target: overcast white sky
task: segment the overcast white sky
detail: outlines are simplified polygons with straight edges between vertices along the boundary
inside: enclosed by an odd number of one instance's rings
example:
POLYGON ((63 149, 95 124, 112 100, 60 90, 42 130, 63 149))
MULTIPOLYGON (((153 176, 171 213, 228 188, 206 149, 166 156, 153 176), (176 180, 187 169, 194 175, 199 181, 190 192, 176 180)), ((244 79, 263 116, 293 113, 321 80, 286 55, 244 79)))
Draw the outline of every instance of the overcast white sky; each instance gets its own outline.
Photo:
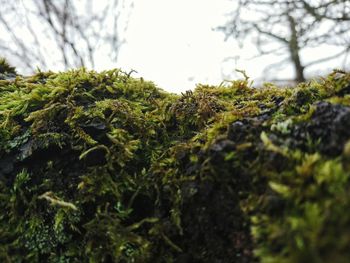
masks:
MULTIPOLYGON (((122 26, 129 25, 121 37, 127 41, 120 50, 118 64, 113 63, 111 58, 110 49, 102 49, 97 55, 95 67, 97 71, 118 67, 127 71, 132 69, 138 71, 133 76, 151 80, 160 87, 166 90, 179 93, 189 89, 194 89, 197 83, 218 85, 225 79, 234 79, 242 76, 234 71, 237 69, 245 70, 250 77, 257 82, 271 80, 273 75, 264 73, 264 67, 280 60, 278 56, 257 57, 253 42, 246 42, 243 49, 239 48, 237 44, 232 40, 224 42, 224 33, 212 30, 218 26, 225 24, 228 18, 225 14, 234 9, 234 5, 237 0, 125 0, 125 6, 130 7, 130 3, 134 2, 134 8, 125 10, 121 10, 122 26), (225 61, 228 57, 240 59, 233 59, 225 61)), ((316 49, 303 50, 302 58, 308 61, 340 51, 321 46, 316 49)), ((334 60, 307 70, 306 76, 315 76, 330 72, 332 68, 339 67, 334 60)), ((294 79, 294 71, 290 64, 277 74, 279 79, 294 79)), ((48 68, 54 70, 62 70, 62 65, 53 65, 49 63, 48 68)), ((104 0, 94 2, 94 11, 104 0)), ((21 34, 21 38, 26 38, 26 34, 21 34)), ((47 46, 51 47, 49 41, 47 46)), ((56 56, 60 56, 59 52, 56 56)))
MULTIPOLYGON (((194 88, 196 83, 203 83, 218 84, 222 81, 223 61, 225 57, 242 54, 232 42, 224 42, 224 34, 211 30, 225 21, 224 14, 232 8, 232 1, 220 0, 136 0, 131 16, 126 36, 127 43, 122 47, 119 57, 118 66, 128 69, 135 69, 140 76, 153 81, 161 87, 171 91, 178 92, 194 88)), ((246 68, 252 77, 258 77, 260 73, 258 69, 245 61, 241 61, 239 68, 246 68)), ((235 65, 231 63, 229 71, 234 71, 235 65)), ((251 54, 243 54, 244 58, 251 54)), ((101 66, 106 66, 102 61, 101 66)))
MULTIPOLYGON (((122 47, 119 57, 118 66, 128 70, 133 69, 137 71, 138 75, 153 81, 159 86, 169 91, 180 92, 194 88, 196 83, 219 84, 226 78, 236 78, 240 76, 235 72, 236 68, 246 70, 249 76, 257 82, 272 78, 269 74, 263 73, 264 68, 272 63, 280 61, 280 57, 273 56, 256 58, 254 44, 247 42, 242 50, 232 41, 224 42, 224 33, 212 30, 218 26, 224 24, 227 19, 225 15, 234 8, 235 0, 135 0, 134 8, 131 12, 128 29, 125 36, 127 43, 122 47), (223 61, 228 57, 240 57, 238 61, 233 60, 223 61)), ((319 47, 318 49, 306 50, 302 55, 304 59, 316 58, 323 54, 331 54, 337 50, 329 50, 329 47, 319 47)), ((306 74, 311 76, 320 74, 319 68, 323 68, 323 73, 327 73, 339 65, 332 61, 307 70, 306 74)), ((294 69, 290 65, 278 72, 279 79, 294 79, 294 69)), ((99 65, 102 70, 106 68, 106 62, 102 60, 99 65)))

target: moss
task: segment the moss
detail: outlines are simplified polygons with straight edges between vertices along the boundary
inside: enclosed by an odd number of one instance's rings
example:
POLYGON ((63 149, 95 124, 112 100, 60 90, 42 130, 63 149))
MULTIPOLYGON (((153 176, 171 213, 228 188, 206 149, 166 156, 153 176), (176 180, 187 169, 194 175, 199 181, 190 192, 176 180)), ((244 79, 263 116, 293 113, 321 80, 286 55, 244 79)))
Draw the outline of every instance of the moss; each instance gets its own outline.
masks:
POLYGON ((12 74, 16 75, 16 71, 14 67, 10 66, 10 65, 6 60, 5 58, 1 58, 0 56, 0 73, 3 77, 6 74, 12 74))
POLYGON ((348 262, 349 233, 350 219, 345 212, 349 207, 349 140, 349 96, 350 74, 338 71, 321 80, 304 83, 292 88, 279 88, 270 83, 261 88, 254 88, 248 78, 213 86, 200 85, 192 92, 187 92, 179 96, 162 91, 150 82, 134 78, 119 69, 97 73, 83 68, 60 73, 41 72, 29 77, 11 76, 15 71, 3 71, 5 78, 0 81, 0 205, 3 212, 0 217, 0 258, 2 262, 289 262, 348 262))

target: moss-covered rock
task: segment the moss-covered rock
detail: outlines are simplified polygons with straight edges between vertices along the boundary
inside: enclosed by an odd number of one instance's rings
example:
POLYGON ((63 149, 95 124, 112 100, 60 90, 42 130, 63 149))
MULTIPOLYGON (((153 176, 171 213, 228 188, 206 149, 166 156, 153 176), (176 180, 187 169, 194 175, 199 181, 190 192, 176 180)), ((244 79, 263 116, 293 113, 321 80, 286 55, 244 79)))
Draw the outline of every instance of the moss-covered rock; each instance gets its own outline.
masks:
POLYGON ((270 83, 261 88, 254 88, 248 78, 216 86, 199 85, 194 91, 179 95, 170 94, 159 89, 153 83, 134 78, 118 69, 99 73, 81 69, 61 73, 41 72, 29 77, 20 76, 3 60, 0 67, 0 164, 0 262, 267 262, 350 262, 350 217, 347 212, 350 207, 350 128, 350 74, 336 71, 324 79, 301 84, 293 88, 278 88, 270 83))

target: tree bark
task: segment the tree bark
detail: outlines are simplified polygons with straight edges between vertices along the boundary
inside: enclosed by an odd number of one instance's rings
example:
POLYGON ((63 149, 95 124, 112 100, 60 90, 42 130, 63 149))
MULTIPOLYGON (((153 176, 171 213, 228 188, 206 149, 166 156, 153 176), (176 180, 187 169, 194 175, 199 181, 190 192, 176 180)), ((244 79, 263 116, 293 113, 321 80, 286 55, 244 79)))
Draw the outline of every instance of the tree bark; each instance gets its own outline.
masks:
POLYGON ((295 20, 290 13, 289 15, 288 13, 289 27, 290 25, 291 37, 289 43, 289 53, 290 51, 291 60, 294 66, 295 72, 295 80, 297 83, 304 82, 305 80, 304 71, 304 67, 302 64, 300 56, 300 49, 297 29, 295 20))

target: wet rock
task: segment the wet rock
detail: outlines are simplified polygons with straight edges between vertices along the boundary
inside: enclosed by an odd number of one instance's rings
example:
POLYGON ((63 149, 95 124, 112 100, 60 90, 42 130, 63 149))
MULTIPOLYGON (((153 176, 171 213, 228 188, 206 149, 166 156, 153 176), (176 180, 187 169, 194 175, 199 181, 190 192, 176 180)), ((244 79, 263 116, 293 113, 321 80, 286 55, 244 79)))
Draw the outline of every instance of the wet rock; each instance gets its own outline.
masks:
POLYGON ((340 154, 342 152, 345 142, 350 139, 350 129, 348 129, 350 122, 350 107, 341 105, 337 105, 326 102, 320 102, 315 105, 316 108, 310 119, 303 123, 296 126, 294 130, 294 134, 296 141, 300 140, 299 145, 305 144, 308 136, 314 141, 320 140, 320 143, 315 147, 321 152, 333 156, 340 154))

